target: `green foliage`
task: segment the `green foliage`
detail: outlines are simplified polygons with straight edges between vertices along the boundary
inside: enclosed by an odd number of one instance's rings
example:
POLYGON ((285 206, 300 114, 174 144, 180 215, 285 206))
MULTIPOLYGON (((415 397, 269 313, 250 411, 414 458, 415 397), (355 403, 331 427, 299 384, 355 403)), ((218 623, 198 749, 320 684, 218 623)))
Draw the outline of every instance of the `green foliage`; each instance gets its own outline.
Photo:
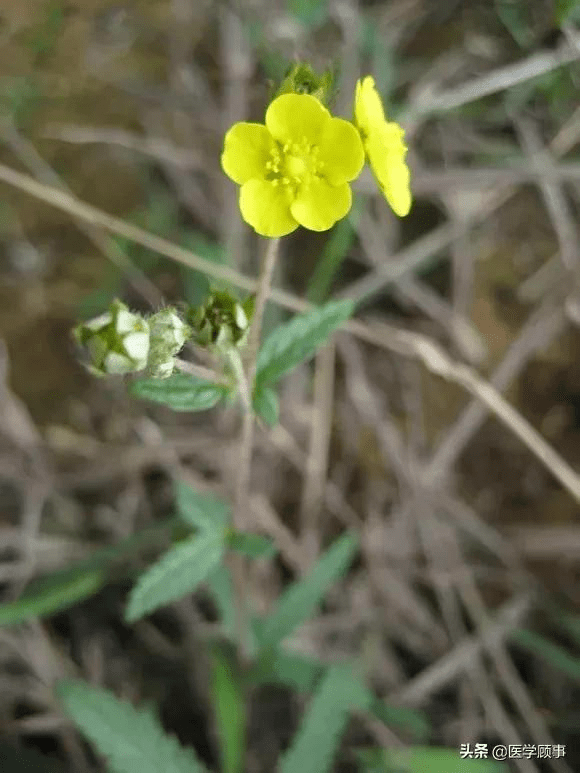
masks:
POLYGON ((57 2, 50 2, 45 4, 44 13, 44 18, 41 18, 39 24, 32 27, 23 42, 27 46, 37 59, 36 64, 39 65, 45 57, 52 53, 54 49, 63 26, 64 20, 64 6, 57 2))
POLYGON ((42 105, 44 96, 41 92, 32 74, 26 76, 11 78, 7 80, 7 88, 1 99, 2 106, 11 116, 16 126, 20 128, 33 121, 37 111, 42 105))
POLYGON ((86 566, 82 568, 75 567, 54 574, 44 579, 44 585, 37 583, 33 592, 28 592, 15 601, 0 605, 0 626, 16 625, 34 617, 47 616, 93 595, 105 584, 106 574, 106 565, 101 566, 86 566))
POLYGON ((281 596, 275 610, 258 625, 258 642, 262 650, 273 648, 301 624, 307 620, 317 607, 332 584, 347 572, 358 546, 358 540, 351 534, 345 534, 320 558, 311 572, 300 581, 295 583, 281 596))
POLYGON ((220 742, 220 748, 222 760, 221 773, 241 773, 244 769, 245 745, 245 728, 246 720, 244 696, 234 662, 225 647, 213 647, 210 654, 212 664, 211 683, 211 688, 220 742))
POLYGON ((314 659, 286 652, 281 648, 276 648, 266 653, 253 665, 247 678, 252 685, 271 684, 278 684, 287 686, 304 693, 312 691, 315 684, 320 678, 326 666, 314 659))
POLYGON ((279 403, 277 395, 271 388, 263 385, 255 389, 253 397, 253 408, 257 415, 263 419, 268 426, 275 426, 279 420, 279 403))
POLYGON ((66 712, 82 732, 107 759, 111 773, 208 773, 191 748, 182 748, 175 738, 166 734, 152 710, 148 708, 135 709, 131 704, 119 700, 107 691, 76 681, 62 681, 57 684, 56 692, 66 712))
POLYGON ((368 707, 369 697, 368 691, 352 673, 351 668, 345 664, 330 667, 313 698, 299 730, 288 751, 284 754, 280 767, 280 773, 326 773, 331 770, 332 763, 348 720, 348 713, 353 710, 364 710, 368 707))
POLYGON ((259 352, 256 375, 256 390, 266 385, 271 385, 302 362, 312 356, 328 337, 350 317, 355 306, 351 300, 334 301, 305 313, 297 315, 287 323, 279 327, 267 338, 259 352))
POLYGON ((568 676, 572 680, 580 682, 580 658, 572 655, 564 648, 547 639, 538 633, 524 629, 519 629, 512 632, 509 639, 514 643, 540 658, 549 665, 568 676))
POLYGON ((229 505, 212 495, 198 493, 182 481, 177 481, 175 485, 176 506, 180 518, 191 527, 202 531, 223 534, 230 519, 230 510, 229 505))
POLYGON ((501 21, 521 48, 526 49, 532 45, 536 37, 536 33, 534 27, 531 4, 525 0, 495 0, 495 9, 498 16, 501 21))
POLYGON ((93 595, 105 586, 110 577, 125 574, 119 571, 119 561, 148 546, 157 545, 164 534, 174 531, 175 523, 172 519, 161 522, 126 539, 113 546, 96 551, 92 556, 71 566, 36 579, 26 589, 24 593, 18 600, 0 605, 0 626, 9 626, 16 625, 36 617, 45 617, 67 608, 93 595))
POLYGON ((136 397, 149 400, 163 404, 175 411, 203 411, 212 408, 224 398, 228 391, 226 386, 210 382, 194 376, 182 373, 177 373, 166 379, 142 378, 132 382, 129 387, 129 392, 136 397))
POLYGON ((370 708, 370 712, 387 726, 397 729, 411 736, 416 740, 421 741, 427 740, 431 732, 430 724, 424 714, 416 710, 400 706, 392 706, 377 698, 373 698, 370 708))
POLYGON ((143 573, 131 591, 125 617, 128 622, 132 622, 160 607, 193 592, 222 561, 225 547, 223 536, 208 532, 184 540, 165 553, 160 560, 143 573))
POLYGON ((335 225, 317 263, 315 270, 308 285, 306 296, 309 301, 315 304, 322 303, 328 295, 332 282, 356 238, 355 231, 350 220, 345 218, 335 225))
POLYGON ((328 0, 287 0, 287 9, 301 24, 310 29, 319 26, 325 21, 328 16, 328 0))
POLYGON ((572 23, 580 21, 580 0, 556 0, 555 9, 555 21, 559 27, 560 26, 566 23, 572 23))
MULTIPOLYGON (((184 265, 180 264, 179 268, 183 287, 184 299, 192 306, 198 306, 205 301, 210 292, 210 283, 208 277, 201 272, 184 265)), ((209 240, 201 234, 195 231, 187 231, 181 240, 182 246, 203 258, 219 265, 226 263, 226 251, 224 246, 216 242, 209 240)), ((217 280, 211 280, 215 289, 223 289, 217 280)))
POLYGON ((452 771, 456 773, 507 773, 505 766, 492 759, 475 759, 469 758, 461 759, 458 749, 451 749, 432 747, 415 746, 411 747, 385 750, 381 749, 367 749, 359 751, 358 756, 361 764, 360 769, 361 773, 426 773, 448 773, 452 771))
POLYGON ((251 559, 257 559, 261 558, 266 559, 272 558, 276 553, 276 547, 270 539, 261 535, 244 532, 237 532, 232 530, 228 532, 226 542, 228 548, 241 553, 251 559))

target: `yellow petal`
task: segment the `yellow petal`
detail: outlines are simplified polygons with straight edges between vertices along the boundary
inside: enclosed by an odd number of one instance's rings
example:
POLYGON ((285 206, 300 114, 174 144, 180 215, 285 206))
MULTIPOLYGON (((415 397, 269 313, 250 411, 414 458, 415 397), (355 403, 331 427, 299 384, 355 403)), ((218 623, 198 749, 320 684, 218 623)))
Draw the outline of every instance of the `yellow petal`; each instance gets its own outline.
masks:
POLYGON ((266 126, 273 137, 281 143, 292 142, 299 142, 303 139, 312 144, 317 144, 321 132, 325 125, 330 119, 330 113, 315 97, 305 94, 284 94, 275 99, 267 109, 265 120, 266 126))
POLYGON ((359 133, 351 123, 343 119, 337 118, 331 118, 322 131, 319 143, 319 160, 325 164, 321 172, 326 180, 332 185, 338 185, 351 180, 358 176, 364 163, 365 154, 359 133))
POLYGON ((274 142, 270 134, 264 125, 253 123, 241 122, 233 125, 225 136, 223 153, 221 157, 221 163, 224 171, 235 183, 242 184, 253 178, 264 178, 266 171, 266 163, 270 157, 270 151, 274 146, 274 142))
POLYGON ((373 128, 379 128, 385 121, 385 115, 381 99, 372 76, 368 76, 357 81, 355 95, 354 115, 356 124, 360 131, 365 135, 369 134, 373 128))
POLYGON ((308 186, 301 190, 291 205, 291 212, 294 218, 304 227, 314 231, 322 231, 330 229, 336 221, 344 217, 351 208, 352 200, 352 194, 348 182, 337 186, 331 186, 324 179, 314 178, 308 186))
POLYGON ((409 168, 400 154, 387 152, 382 143, 372 142, 367 142, 367 150, 371 167, 376 180, 384 195, 394 212, 401 217, 407 215, 411 207, 410 174, 409 168))
POLYGON ((263 236, 274 238, 283 236, 295 230, 299 226, 290 211, 291 196, 288 187, 281 185, 274 185, 271 181, 252 179, 245 183, 240 190, 239 205, 243 219, 254 228, 257 233, 263 236))

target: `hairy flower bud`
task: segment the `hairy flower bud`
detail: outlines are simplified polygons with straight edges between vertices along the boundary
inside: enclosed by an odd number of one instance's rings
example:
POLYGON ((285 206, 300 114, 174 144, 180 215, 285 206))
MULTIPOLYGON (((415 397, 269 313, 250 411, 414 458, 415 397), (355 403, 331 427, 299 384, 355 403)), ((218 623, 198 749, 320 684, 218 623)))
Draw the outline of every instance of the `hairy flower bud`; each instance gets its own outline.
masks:
POLYGON ((115 300, 111 304, 108 312, 79 325, 73 330, 73 334, 78 343, 85 349, 89 359, 87 367, 94 375, 103 376, 110 374, 125 374, 142 370, 146 367, 149 351, 149 325, 140 315, 132 313, 121 301, 115 300))
POLYGON ((193 328, 195 341, 200 345, 224 353, 227 349, 242 347, 246 339, 253 310, 253 297, 251 296, 242 303, 226 291, 213 291, 203 306, 196 309, 191 309, 187 317, 193 328))
POLYGON ((308 63, 297 63, 289 68, 279 88, 274 96, 291 93, 300 94, 309 94, 319 100, 324 105, 327 107, 332 98, 333 84, 334 79, 332 71, 327 71, 320 75, 317 74, 308 63))
POLYGON ((150 346, 147 364, 147 371, 149 376, 157 378, 166 378, 172 375, 174 369, 175 357, 191 334, 190 328, 178 315, 174 308, 168 307, 151 316, 148 321, 150 330, 150 346))

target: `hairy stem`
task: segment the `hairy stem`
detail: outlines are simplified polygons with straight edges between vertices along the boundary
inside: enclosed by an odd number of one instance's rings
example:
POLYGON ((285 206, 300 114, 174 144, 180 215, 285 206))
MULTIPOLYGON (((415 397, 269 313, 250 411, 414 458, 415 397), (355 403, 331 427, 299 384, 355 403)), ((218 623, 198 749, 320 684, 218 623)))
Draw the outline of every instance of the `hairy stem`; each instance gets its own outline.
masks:
MULTIPOLYGON (((245 383, 250 399, 250 405, 244 405, 235 493, 234 520, 234 529, 243 530, 248 526, 247 521, 248 501, 250 490, 250 477, 254 435, 254 417, 251 404, 263 317, 268 297, 279 248, 280 239, 271 239, 269 243, 262 263, 247 344, 243 354, 243 360, 245 375, 245 383)), ((246 662, 248 654, 246 600, 246 575, 244 558, 238 554, 231 554, 231 565, 236 593, 237 625, 241 660, 246 662)))

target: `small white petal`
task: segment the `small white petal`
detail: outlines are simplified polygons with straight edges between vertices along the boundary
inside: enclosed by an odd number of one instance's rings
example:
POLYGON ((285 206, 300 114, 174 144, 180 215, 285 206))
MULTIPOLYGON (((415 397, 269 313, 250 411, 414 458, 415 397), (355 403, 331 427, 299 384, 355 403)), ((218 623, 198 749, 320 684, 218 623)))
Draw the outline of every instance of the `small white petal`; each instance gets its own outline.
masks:
POLYGON ((115 352, 109 352, 105 358, 102 369, 107 373, 122 375, 131 372, 135 369, 133 362, 123 355, 115 352))
POLYGON ((144 367, 146 362, 149 351, 149 347, 150 341, 148 332, 136 332, 128 334, 123 340, 123 347, 128 356, 138 363, 144 363, 139 367, 144 367))

